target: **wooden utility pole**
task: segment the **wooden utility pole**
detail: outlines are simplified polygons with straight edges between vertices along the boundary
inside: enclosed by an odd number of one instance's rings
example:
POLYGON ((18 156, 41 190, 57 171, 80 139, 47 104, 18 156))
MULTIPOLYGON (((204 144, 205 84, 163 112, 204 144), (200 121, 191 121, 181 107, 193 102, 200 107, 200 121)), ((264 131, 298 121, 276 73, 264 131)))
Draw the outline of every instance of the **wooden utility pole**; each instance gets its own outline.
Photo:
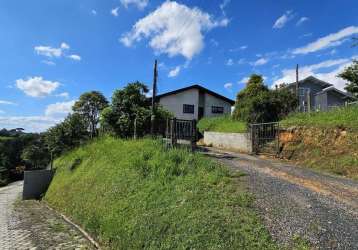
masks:
POLYGON ((153 80, 152 93, 153 91, 152 98, 151 116, 151 134, 154 135, 155 131, 155 105, 157 90, 157 80, 158 76, 157 65, 157 60, 155 60, 154 69, 154 75, 153 80))
POLYGON ((298 97, 299 95, 299 66, 297 63, 296 68, 296 93, 298 97))

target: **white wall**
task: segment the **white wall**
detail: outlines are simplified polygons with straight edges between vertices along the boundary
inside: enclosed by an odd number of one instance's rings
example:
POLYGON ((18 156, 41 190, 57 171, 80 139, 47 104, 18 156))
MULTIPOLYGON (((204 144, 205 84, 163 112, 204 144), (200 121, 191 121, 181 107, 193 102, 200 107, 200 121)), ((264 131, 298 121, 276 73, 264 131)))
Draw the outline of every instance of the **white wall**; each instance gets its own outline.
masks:
POLYGON ((224 114, 231 114, 231 104, 221 99, 207 93, 205 93, 199 97, 199 89, 190 89, 176 94, 165 96, 160 99, 160 104, 165 108, 174 114, 175 117, 179 119, 184 119, 189 120, 198 119, 198 109, 199 105, 204 108, 204 117, 210 117, 224 115, 222 114, 218 114, 212 113, 212 106, 224 107, 224 114), (194 114, 183 114, 183 104, 194 105, 194 114))
POLYGON ((229 133, 209 132, 205 131, 204 134, 204 144, 213 146, 214 147, 222 148, 231 149, 246 153, 252 153, 252 143, 251 141, 248 133, 229 133))
POLYGON ((224 114, 231 114, 231 104, 221 99, 207 93, 205 93, 205 98, 204 117, 208 117, 219 116, 223 114, 218 114, 212 113, 212 106, 224 107, 224 114))
POLYGON ((167 96, 160 98, 160 104, 165 108, 174 114, 175 117, 179 119, 184 119, 189 120, 198 119, 198 113, 199 91, 196 89, 190 89, 179 93, 167 96), (183 111, 183 104, 195 105, 194 106, 194 114, 184 114, 183 111))

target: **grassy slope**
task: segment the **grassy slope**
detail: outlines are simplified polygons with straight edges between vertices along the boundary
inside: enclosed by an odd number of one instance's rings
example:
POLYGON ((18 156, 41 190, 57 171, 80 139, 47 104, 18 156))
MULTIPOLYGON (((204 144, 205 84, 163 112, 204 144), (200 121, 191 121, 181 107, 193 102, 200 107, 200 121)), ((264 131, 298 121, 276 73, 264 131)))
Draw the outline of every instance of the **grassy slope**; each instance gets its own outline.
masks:
POLYGON ((221 132, 236 133, 241 133, 246 132, 246 123, 234 120, 229 117, 225 116, 220 116, 222 117, 205 118, 201 119, 198 124, 199 131, 202 133, 205 131, 221 132))
POLYGON ((346 108, 339 108, 331 110, 327 112, 298 113, 292 115, 280 122, 284 127, 297 126, 307 126, 327 128, 344 127, 344 128, 358 130, 358 105, 357 105, 346 108))
POLYGON ((56 175, 46 195, 45 199, 53 206, 71 217, 97 238, 105 247, 113 249, 186 249, 190 248, 205 249, 276 249, 275 245, 251 208, 251 197, 237 185, 240 181, 237 176, 230 176, 226 168, 222 167, 198 154, 191 154, 183 150, 172 150, 165 152, 159 142, 150 140, 124 141, 108 138, 104 138, 71 152, 55 161, 56 175), (71 170, 76 159, 82 159, 81 164, 71 170))
POLYGON ((292 155, 292 159, 305 166, 315 169, 356 179, 358 179, 358 106, 352 106, 347 108, 340 108, 332 110, 328 112, 306 113, 295 114, 285 119, 280 123, 285 127, 305 127, 303 131, 303 142, 291 147, 296 152, 292 155), (347 130, 346 136, 341 135, 340 130, 347 130))

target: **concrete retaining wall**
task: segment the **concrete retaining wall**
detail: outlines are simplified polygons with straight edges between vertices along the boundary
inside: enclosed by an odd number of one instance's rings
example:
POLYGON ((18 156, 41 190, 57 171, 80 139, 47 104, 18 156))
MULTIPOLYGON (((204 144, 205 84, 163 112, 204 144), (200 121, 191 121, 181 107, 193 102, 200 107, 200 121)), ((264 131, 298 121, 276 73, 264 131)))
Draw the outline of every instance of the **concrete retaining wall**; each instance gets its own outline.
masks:
POLYGON ((36 170, 34 171, 25 171, 24 174, 23 200, 34 199, 40 199, 43 194, 45 194, 50 184, 54 174, 54 171, 50 170, 36 170))
POLYGON ((204 132, 204 144, 207 145, 211 145, 215 147, 222 148, 232 149, 240 151, 246 153, 252 153, 252 143, 250 139, 250 137, 248 133, 231 133, 209 132, 204 132))

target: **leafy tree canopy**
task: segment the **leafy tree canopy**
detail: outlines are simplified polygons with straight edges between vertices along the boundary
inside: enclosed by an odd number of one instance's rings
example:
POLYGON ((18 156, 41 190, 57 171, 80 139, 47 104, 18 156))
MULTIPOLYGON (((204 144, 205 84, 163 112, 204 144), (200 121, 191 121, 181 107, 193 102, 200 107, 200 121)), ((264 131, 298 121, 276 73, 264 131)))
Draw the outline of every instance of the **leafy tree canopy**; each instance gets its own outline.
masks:
POLYGON ((88 125, 92 138, 96 135, 97 127, 99 120, 100 112, 105 108, 108 106, 108 102, 104 96, 103 95, 103 94, 97 91, 90 91, 92 92, 87 92, 81 95, 79 99, 75 104, 73 108, 73 111, 83 116, 88 125))
POLYGON ((238 120, 244 121, 248 123, 265 122, 270 122, 277 121, 285 116, 297 107, 297 100, 296 96, 285 88, 279 88, 275 90, 270 90, 264 83, 263 77, 259 75, 253 74, 250 78, 245 88, 238 93, 235 106, 233 117, 238 120))
POLYGON ((347 81, 346 87, 345 88, 348 92, 352 93, 355 97, 358 97, 358 60, 353 60, 353 64, 348 67, 341 73, 338 76, 343 79, 347 81))

